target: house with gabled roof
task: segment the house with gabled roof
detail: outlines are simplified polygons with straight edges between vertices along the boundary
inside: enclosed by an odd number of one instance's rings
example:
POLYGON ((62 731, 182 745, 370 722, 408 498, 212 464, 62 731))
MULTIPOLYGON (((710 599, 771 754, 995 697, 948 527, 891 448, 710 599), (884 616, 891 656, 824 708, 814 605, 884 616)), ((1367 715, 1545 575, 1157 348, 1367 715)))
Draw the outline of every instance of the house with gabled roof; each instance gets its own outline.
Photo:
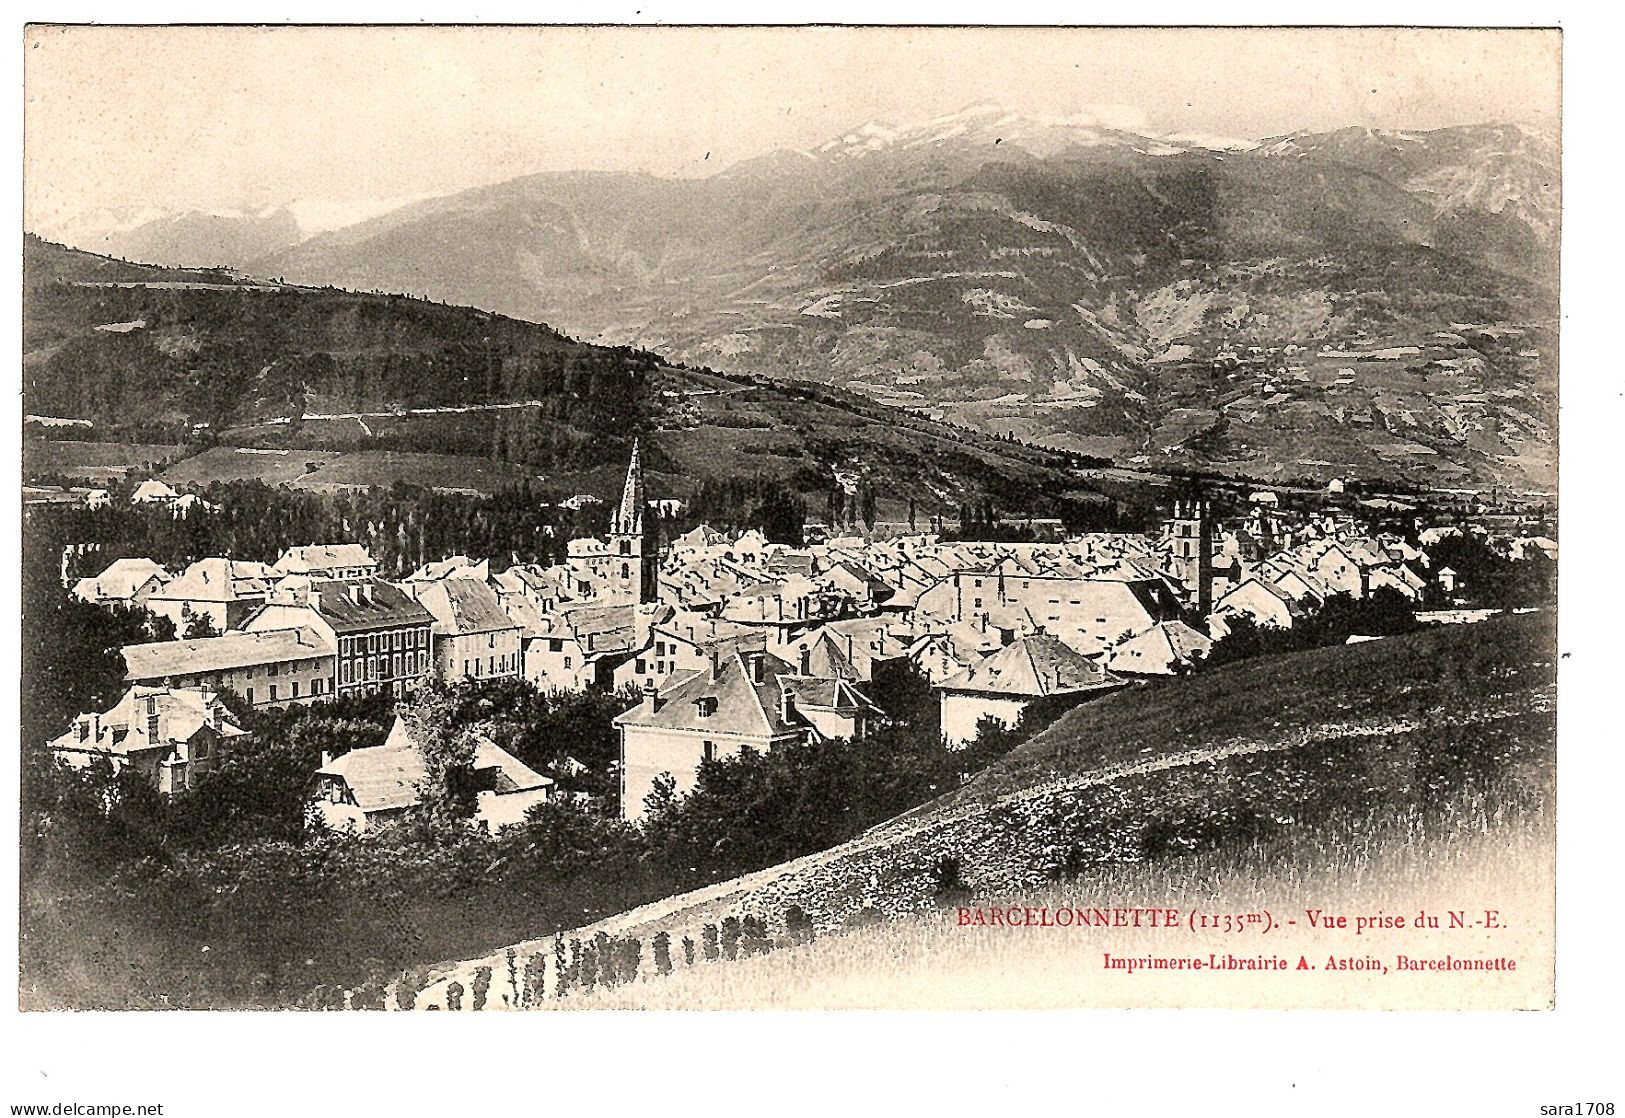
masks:
POLYGON ((160 480, 150 479, 142 482, 132 491, 131 502, 137 504, 171 504, 179 498, 179 492, 160 480))
POLYGON ((272 567, 277 575, 301 575, 324 579, 367 579, 377 575, 377 564, 361 545, 353 543, 296 546, 286 549, 272 567))
POLYGON ((1289 628, 1304 611, 1299 602, 1272 580, 1254 575, 1245 579, 1215 603, 1213 617, 1219 624, 1215 632, 1223 628, 1223 619, 1234 616, 1249 616, 1257 625, 1289 628))
POLYGON ((262 563, 219 557, 199 559, 148 597, 147 608, 173 622, 178 633, 185 633, 195 618, 205 618, 218 634, 238 627, 267 600, 273 578, 270 568, 262 563))
POLYGON ((1170 675, 1186 670, 1204 658, 1211 649, 1213 642, 1210 637, 1179 620, 1163 622, 1128 639, 1111 650, 1109 665, 1111 670, 1120 675, 1170 675))
MULTIPOLYGON (((398 715, 387 738, 382 745, 353 749, 335 758, 325 753, 316 774, 316 787, 310 806, 310 814, 334 830, 359 832, 401 816, 421 802, 423 787, 428 774, 425 756, 406 721, 398 715)), ((557 782, 534 771, 484 736, 476 736, 473 776, 478 788, 475 821, 491 831, 522 821, 532 808, 551 799, 557 782)))
POLYGON ((951 745, 963 745, 975 739, 980 721, 992 717, 1008 727, 1014 727, 1027 710, 1041 703, 1058 711, 1125 685, 1097 659, 1085 657, 1051 634, 1038 633, 1015 641, 935 686, 941 698, 941 725, 944 741, 951 745))
POLYGON ((802 676, 790 664, 764 650, 721 652, 705 669, 673 676, 664 689, 646 686, 641 703, 614 719, 621 735, 621 815, 631 822, 643 818, 647 797, 662 777, 670 777, 679 796, 694 789, 703 763, 738 757, 743 751, 769 751, 800 742, 864 738, 871 720, 881 712, 848 681, 802 676))
POLYGON ((659 688, 676 675, 709 667, 714 657, 766 648, 769 635, 762 629, 664 605, 652 617, 645 637, 631 655, 615 668, 611 685, 617 690, 630 686, 641 690, 650 683, 659 688))
POLYGON ((502 607, 496 595, 483 579, 453 576, 436 582, 404 582, 405 591, 434 616, 431 628, 432 661, 438 678, 449 681, 519 677, 523 671, 523 629, 502 607))
POLYGON ((406 577, 404 582, 436 582, 450 578, 462 578, 486 581, 489 577, 489 560, 483 559, 476 562, 466 555, 453 555, 445 559, 427 562, 406 577))
POLYGON ((817 581, 848 597, 860 612, 869 613, 882 606, 896 594, 896 589, 863 564, 850 559, 842 559, 817 576, 817 581))
POLYGON ((147 606, 148 600, 171 580, 169 572, 152 560, 145 558, 122 558, 114 561, 98 575, 77 580, 71 591, 71 596, 80 601, 122 609, 147 606))
POLYGON ((250 739, 214 690, 138 685, 130 688, 110 710, 78 715, 67 732, 47 744, 54 755, 72 767, 85 767, 103 759, 116 771, 130 769, 144 778, 166 797, 194 786, 200 778, 218 766, 228 750, 250 739))
POLYGON ((524 674, 531 682, 548 689, 581 690, 591 685, 613 686, 617 670, 648 643, 651 626, 670 613, 670 608, 659 603, 579 604, 539 616, 539 627, 527 634, 524 652, 524 674))

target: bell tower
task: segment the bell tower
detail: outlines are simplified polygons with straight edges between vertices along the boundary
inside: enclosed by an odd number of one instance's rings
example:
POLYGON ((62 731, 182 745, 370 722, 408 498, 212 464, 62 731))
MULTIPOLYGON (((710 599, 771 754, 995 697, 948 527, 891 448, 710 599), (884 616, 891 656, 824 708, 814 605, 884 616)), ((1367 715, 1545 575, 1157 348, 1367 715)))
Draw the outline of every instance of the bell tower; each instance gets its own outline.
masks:
POLYGON ((646 533, 647 503, 642 473, 640 445, 635 439, 621 498, 610 523, 608 568, 610 599, 614 604, 640 604, 656 600, 657 562, 654 543, 646 533))
POLYGON ((1198 493, 1175 500, 1171 525, 1172 547, 1171 570, 1185 588, 1187 605, 1204 619, 1212 610, 1213 556, 1213 525, 1207 499, 1198 493))

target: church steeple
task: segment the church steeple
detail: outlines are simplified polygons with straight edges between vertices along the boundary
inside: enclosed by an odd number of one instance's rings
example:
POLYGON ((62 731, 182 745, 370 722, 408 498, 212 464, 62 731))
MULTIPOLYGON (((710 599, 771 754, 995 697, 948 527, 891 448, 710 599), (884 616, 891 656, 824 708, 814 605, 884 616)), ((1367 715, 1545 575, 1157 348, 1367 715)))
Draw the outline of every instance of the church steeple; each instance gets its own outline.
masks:
POLYGON ((641 534, 643 530, 644 511, 646 502, 641 466, 640 443, 635 438, 621 498, 611 524, 611 534, 641 534))
POLYGON ((640 446, 635 439, 621 499, 612 517, 610 525, 610 597, 618 604, 640 604, 657 600, 657 567, 658 541, 645 533, 647 499, 642 474, 640 446))

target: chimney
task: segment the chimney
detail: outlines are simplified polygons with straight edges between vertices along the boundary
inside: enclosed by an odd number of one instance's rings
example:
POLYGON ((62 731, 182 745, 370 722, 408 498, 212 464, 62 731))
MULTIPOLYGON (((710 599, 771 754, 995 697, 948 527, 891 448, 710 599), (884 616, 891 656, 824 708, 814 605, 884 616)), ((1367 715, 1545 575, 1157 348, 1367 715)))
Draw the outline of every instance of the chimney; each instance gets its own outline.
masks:
POLYGON ((801 648, 799 662, 799 674, 803 676, 810 676, 811 661, 811 655, 810 644, 804 644, 801 648))
POLYGON ((326 768, 333 762, 333 754, 328 750, 321 750, 321 762, 319 767, 326 768))
POLYGON ((643 687, 641 712, 645 715, 653 715, 659 711, 661 704, 654 680, 645 680, 643 687))
POLYGON ((718 646, 714 643, 709 647, 710 665, 710 676, 713 680, 717 679, 720 673, 720 655, 718 646))

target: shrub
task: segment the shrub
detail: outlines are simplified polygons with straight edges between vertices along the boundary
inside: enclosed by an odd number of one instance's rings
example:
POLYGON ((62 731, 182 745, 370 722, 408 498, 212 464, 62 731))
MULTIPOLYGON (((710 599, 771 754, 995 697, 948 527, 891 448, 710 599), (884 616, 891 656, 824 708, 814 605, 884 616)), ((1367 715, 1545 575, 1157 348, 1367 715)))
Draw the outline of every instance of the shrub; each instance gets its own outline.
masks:
POLYGON ((527 959, 524 969, 520 1004, 526 1006, 539 1004, 545 998, 545 986, 546 954, 538 951, 527 959))
POLYGON ((415 1009, 417 994, 420 988, 415 976, 409 971, 403 971, 396 982, 395 993, 396 1008, 403 1011, 415 1009))
POLYGON ((696 952, 696 945, 692 938, 685 935, 682 941, 684 960, 686 966, 693 966, 695 962, 696 952))
POLYGON ((446 988, 446 1009, 459 1012, 462 1008, 462 1000, 465 988, 459 983, 453 980, 446 988))
POLYGON ((656 972, 663 976, 671 973, 673 969, 670 947, 670 934, 662 930, 654 936, 652 942, 656 972))
POLYGON ((872 905, 867 905, 849 915, 843 922, 843 927, 855 929, 872 926, 882 922, 883 917, 879 910, 872 905))
POLYGON ((708 961, 715 961, 720 957, 719 945, 719 935, 717 926, 712 923, 706 923, 702 929, 702 941, 704 958, 708 961))
POLYGON ((799 905, 791 905, 785 915, 785 927, 791 943, 798 945, 810 942, 816 936, 813 921, 799 905))
POLYGON ((595 934, 592 943, 592 950, 596 965, 598 981, 609 987, 616 985, 619 979, 618 943, 602 930, 595 934))
POLYGON ((472 983, 472 1009, 476 1011, 483 1009, 486 1004, 492 977, 492 968, 488 966, 477 967, 472 983))
POLYGON ((729 916, 724 919, 721 928, 721 949, 723 957, 731 961, 737 958, 739 943, 742 932, 742 925, 740 919, 735 916, 729 916))
POLYGON ((934 900, 940 905, 948 906, 958 904, 969 896, 969 891, 962 881, 960 858, 944 853, 935 860, 932 870, 934 900))

